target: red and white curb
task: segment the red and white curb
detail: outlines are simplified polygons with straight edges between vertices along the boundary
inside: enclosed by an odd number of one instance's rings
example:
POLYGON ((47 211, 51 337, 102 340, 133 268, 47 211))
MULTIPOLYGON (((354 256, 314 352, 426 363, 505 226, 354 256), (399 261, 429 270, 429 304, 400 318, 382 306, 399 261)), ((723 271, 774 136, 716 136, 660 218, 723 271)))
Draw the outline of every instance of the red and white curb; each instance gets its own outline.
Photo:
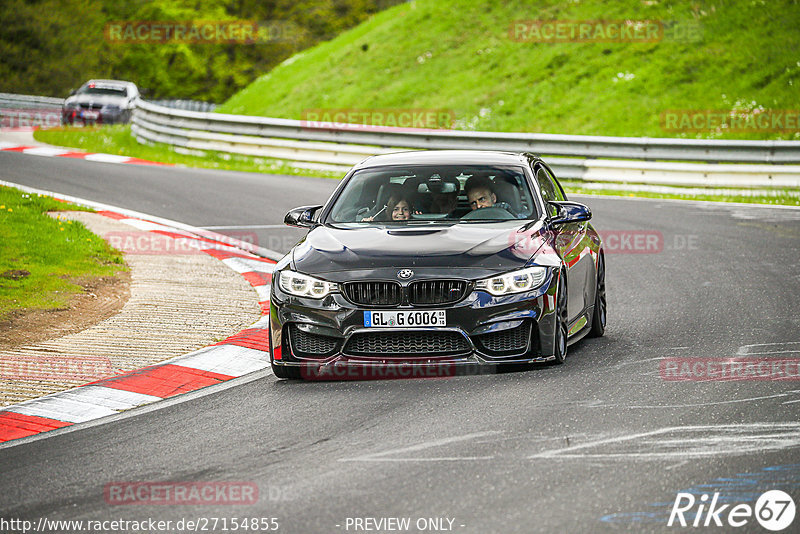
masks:
MULTIPOLYGON (((0 442, 5 442, 116 414, 120 412, 233 379, 269 367, 269 290, 275 261, 245 251, 254 249, 252 245, 207 230, 197 229, 193 232, 190 227, 156 218, 159 222, 131 215, 134 211, 101 209, 98 213, 127 224, 137 229, 186 240, 193 246, 218 259, 243 276, 257 291, 262 318, 246 329, 218 343, 158 364, 107 378, 72 389, 4 408, 0 412, 0 442)), ((57 195, 4 182, 0 183, 35 193, 57 195)), ((103 209, 107 206, 80 200, 81 204, 103 209)), ((78 200, 60 195, 60 199, 78 200)))
POLYGON ((129 164, 151 165, 160 166, 169 166, 169 164, 154 162, 133 157, 101 153, 90 153, 57 147, 41 146, 20 145, 6 142, 0 142, 0 151, 21 153, 23 154, 50 157, 61 157, 106 163, 129 164))

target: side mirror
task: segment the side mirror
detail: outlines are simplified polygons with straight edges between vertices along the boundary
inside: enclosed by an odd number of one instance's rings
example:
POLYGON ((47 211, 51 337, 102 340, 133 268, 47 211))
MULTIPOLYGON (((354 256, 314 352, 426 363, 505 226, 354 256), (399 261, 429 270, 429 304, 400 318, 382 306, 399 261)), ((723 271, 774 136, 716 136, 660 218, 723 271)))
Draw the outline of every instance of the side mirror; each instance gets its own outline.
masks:
POLYGON ((315 225, 314 218, 317 211, 323 207, 318 205, 316 206, 305 206, 296 208, 289 211, 284 218, 284 224, 297 227, 310 228, 315 225))
POLYGON ((550 220, 551 224, 556 225, 589 221, 592 216, 591 210, 586 206, 577 202, 563 201, 552 201, 547 203, 556 208, 557 215, 550 220))

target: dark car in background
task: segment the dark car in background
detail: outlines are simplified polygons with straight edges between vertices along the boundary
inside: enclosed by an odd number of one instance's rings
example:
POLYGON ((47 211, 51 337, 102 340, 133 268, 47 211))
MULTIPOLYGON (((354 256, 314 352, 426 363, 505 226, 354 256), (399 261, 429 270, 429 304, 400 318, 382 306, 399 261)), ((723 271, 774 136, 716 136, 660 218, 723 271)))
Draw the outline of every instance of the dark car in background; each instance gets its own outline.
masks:
POLYGON ((116 80, 90 80, 66 98, 62 107, 62 124, 124 124, 130 121, 136 100, 139 96, 139 91, 136 85, 132 82, 116 80))
POLYGON ((308 206, 289 211, 284 222, 311 230, 275 267, 271 291, 270 324, 272 369, 278 378, 342 376, 325 370, 344 368, 369 369, 384 366, 488 366, 565 361, 568 345, 588 335, 602 336, 606 321, 605 268, 601 239, 588 221, 592 214, 587 206, 569 201, 546 162, 531 154, 481 151, 415 151, 370 157, 350 170, 325 206, 308 206))

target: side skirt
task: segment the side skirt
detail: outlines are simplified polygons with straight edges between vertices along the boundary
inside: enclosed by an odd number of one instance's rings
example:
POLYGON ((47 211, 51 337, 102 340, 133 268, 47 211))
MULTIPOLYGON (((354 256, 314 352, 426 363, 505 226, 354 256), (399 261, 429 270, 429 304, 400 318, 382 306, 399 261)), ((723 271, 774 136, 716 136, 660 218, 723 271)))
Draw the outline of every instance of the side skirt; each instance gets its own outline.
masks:
POLYGON ((594 310, 594 305, 591 305, 584 310, 578 317, 578 318, 571 323, 568 329, 568 346, 572 345, 586 336, 589 332, 591 328, 591 321, 594 310))

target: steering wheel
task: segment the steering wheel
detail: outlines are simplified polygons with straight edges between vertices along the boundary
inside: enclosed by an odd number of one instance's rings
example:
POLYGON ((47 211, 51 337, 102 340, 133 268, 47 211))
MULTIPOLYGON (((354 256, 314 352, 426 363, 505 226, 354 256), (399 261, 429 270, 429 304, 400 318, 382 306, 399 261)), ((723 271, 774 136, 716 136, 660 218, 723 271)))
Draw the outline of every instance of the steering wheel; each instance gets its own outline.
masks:
POLYGON ((488 207, 478 208, 468 213, 461 217, 462 220, 479 219, 504 220, 510 220, 516 218, 508 211, 502 207, 492 206, 488 207))

